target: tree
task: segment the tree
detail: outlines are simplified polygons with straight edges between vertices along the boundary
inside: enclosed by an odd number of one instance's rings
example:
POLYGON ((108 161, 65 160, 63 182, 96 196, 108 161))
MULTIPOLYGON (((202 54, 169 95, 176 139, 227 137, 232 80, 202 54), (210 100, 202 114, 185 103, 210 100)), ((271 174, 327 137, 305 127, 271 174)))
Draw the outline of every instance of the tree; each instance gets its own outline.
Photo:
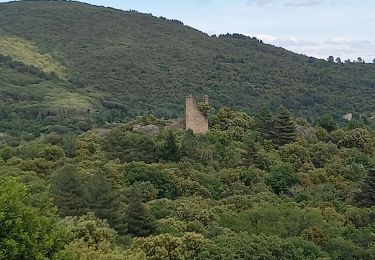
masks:
POLYGON ((294 141, 296 136, 296 128, 291 118, 291 115, 287 109, 283 107, 281 107, 274 122, 275 134, 274 139, 274 143, 280 146, 290 143, 294 141))
POLYGON ((7 146, 1 149, 0 150, 0 157, 2 157, 2 159, 6 161, 10 159, 17 154, 16 150, 14 148, 7 146))
POLYGON ((191 129, 188 129, 185 136, 184 137, 181 144, 181 156, 186 157, 191 159, 195 159, 197 154, 198 142, 196 138, 196 137, 191 129))
POLYGON ((153 236, 145 238, 136 238, 131 248, 135 251, 141 251, 145 252, 146 256, 152 259, 168 259, 172 260, 177 259, 204 259, 202 258, 198 258, 199 255, 205 248, 208 245, 209 241, 200 234, 192 233, 186 233, 180 237, 175 237, 169 234, 162 234, 157 236, 153 236))
POLYGON ((374 194, 375 186, 375 168, 369 170, 368 174, 364 180, 361 187, 361 191, 360 192, 356 194, 355 199, 356 204, 362 207, 370 207, 375 206, 375 192, 374 194))
POLYGON ((69 233, 65 228, 58 224, 53 208, 47 203, 39 200, 36 204, 41 206, 33 207, 28 191, 25 185, 21 184, 14 178, 0 178, 0 259, 53 259, 55 254, 62 250, 69 233))
POLYGON ((323 128, 327 130, 329 132, 331 132, 337 129, 337 125, 335 121, 332 116, 333 115, 328 114, 324 114, 323 116, 318 119, 318 125, 323 128))
POLYGON ((342 63, 341 58, 337 57, 335 61, 337 62, 335 63, 341 64, 342 63))
POLYGON ((375 65, 375 59, 374 57, 373 62, 375 65))
POLYGON ((175 136, 172 131, 168 131, 168 132, 165 138, 165 142, 162 148, 162 153, 161 155, 162 159, 166 160, 167 161, 177 162, 180 158, 180 150, 175 136))
POLYGON ((209 104, 210 103, 204 102, 199 102, 197 106, 199 111, 201 112, 203 116, 207 118, 212 109, 211 108, 209 104))
POLYGON ((63 136, 63 146, 65 153, 68 157, 73 157, 78 147, 78 141, 77 136, 73 133, 68 133, 63 136))
POLYGON ((123 179, 126 184, 132 185, 137 182, 149 182, 155 186, 159 191, 158 196, 160 198, 174 198, 176 194, 176 186, 171 177, 166 173, 156 169, 153 167, 142 162, 134 162, 127 164, 124 170, 123 179))
POLYGON ((364 60, 360 57, 357 58, 357 63, 364 63, 364 60))
POLYGON ((327 59, 328 62, 333 63, 334 61, 334 57, 333 56, 329 56, 327 59))
POLYGON ((274 137, 274 131, 273 133, 274 125, 274 121, 273 121, 271 112, 266 108, 265 107, 258 111, 258 112, 255 117, 255 126, 256 128, 259 132, 262 138, 270 140, 274 137))
POLYGON ((73 239, 65 248, 64 253, 69 257, 62 257, 56 259, 86 259, 105 260, 136 259, 145 259, 141 257, 137 258, 136 257, 132 258, 130 253, 120 249, 116 245, 116 241, 118 238, 116 231, 109 227, 108 223, 104 220, 98 219, 93 213, 89 213, 78 218, 76 217, 66 218, 61 222, 73 232, 73 239))
POLYGON ((142 202, 141 196, 137 190, 130 196, 128 205, 125 216, 126 230, 127 233, 133 236, 139 237, 143 237, 148 236, 157 232, 157 225, 154 218, 150 213, 148 208, 142 202))
POLYGON ((294 166, 290 163, 278 163, 271 168, 270 174, 266 179, 267 184, 269 185, 276 194, 286 193, 289 189, 290 188, 298 183, 298 179, 296 175, 295 176, 295 171, 294 166))
POLYGON ((92 211, 95 215, 97 217, 101 219, 106 219, 111 226, 113 228, 120 232, 123 230, 123 218, 121 212, 121 203, 119 194, 116 193, 108 179, 104 175, 103 173, 99 171, 93 176, 89 180, 87 184, 87 205, 90 211, 92 211))
POLYGON ((282 260, 313 259, 318 259, 323 256, 324 256, 319 247, 312 242, 304 240, 300 238, 281 238, 277 236, 268 236, 264 234, 259 235, 251 234, 244 232, 218 236, 215 240, 215 243, 209 244, 204 252, 202 252, 199 259, 278 259, 282 260))
POLYGON ((58 208, 59 215, 63 217, 68 216, 81 216, 87 212, 87 205, 85 200, 86 194, 85 188, 83 184, 83 179, 77 172, 73 165, 68 164, 55 173, 52 179, 51 194, 54 200, 55 204, 58 208))
POLYGON ((104 140, 103 145, 103 150, 107 153, 108 157, 113 158, 119 159, 123 162, 142 161, 149 163, 156 162, 158 158, 154 139, 150 136, 142 134, 134 133, 128 133, 126 129, 118 128, 108 134, 104 140))

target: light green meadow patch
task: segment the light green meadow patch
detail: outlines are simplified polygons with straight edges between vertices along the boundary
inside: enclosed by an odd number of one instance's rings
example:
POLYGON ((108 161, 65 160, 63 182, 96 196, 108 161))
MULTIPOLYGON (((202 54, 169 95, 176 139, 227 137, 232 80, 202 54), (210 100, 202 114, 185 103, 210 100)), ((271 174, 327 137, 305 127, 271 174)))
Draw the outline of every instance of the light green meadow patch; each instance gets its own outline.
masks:
POLYGON ((67 69, 56 61, 48 54, 43 54, 39 53, 38 49, 34 43, 30 41, 20 38, 16 37, 4 36, 0 36, 0 54, 6 55, 11 57, 16 60, 20 61, 26 64, 34 66, 45 72, 55 72, 59 77, 65 78, 67 74, 67 69))

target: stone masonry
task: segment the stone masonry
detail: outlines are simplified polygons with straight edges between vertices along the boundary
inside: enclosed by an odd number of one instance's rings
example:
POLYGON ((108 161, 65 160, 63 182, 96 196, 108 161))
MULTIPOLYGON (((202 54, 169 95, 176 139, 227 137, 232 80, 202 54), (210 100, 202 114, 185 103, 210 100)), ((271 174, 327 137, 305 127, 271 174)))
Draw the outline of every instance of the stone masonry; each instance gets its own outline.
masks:
MULTIPOLYGON (((195 99, 192 95, 188 95, 186 98, 185 105, 185 129, 190 129, 195 133, 199 134, 203 134, 208 132, 208 119, 199 111, 196 100, 195 99)), ((204 102, 208 104, 208 96, 204 96, 204 102)))

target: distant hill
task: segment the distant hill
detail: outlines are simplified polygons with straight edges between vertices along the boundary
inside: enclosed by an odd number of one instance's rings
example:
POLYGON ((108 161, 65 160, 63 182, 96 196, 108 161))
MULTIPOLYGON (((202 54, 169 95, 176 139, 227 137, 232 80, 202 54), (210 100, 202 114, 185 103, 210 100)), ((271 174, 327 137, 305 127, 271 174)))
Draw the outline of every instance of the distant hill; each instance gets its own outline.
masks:
POLYGON ((61 1, 21 1, 0 4, 0 54, 34 67, 44 73, 53 74, 52 78, 41 78, 5 65, 0 66, 1 121, 7 119, 32 120, 39 118, 45 126, 51 124, 45 119, 58 120, 55 116, 58 111, 76 111, 71 113, 65 113, 70 122, 84 121, 89 124, 111 122, 150 112, 159 116, 176 117, 183 113, 183 98, 188 92, 197 95, 209 94, 211 103, 216 107, 225 105, 234 109, 252 112, 264 105, 276 110, 280 105, 284 105, 296 114, 314 118, 328 111, 337 115, 349 112, 361 114, 372 114, 375 110, 375 64, 336 64, 293 53, 284 49, 264 44, 259 40, 236 34, 232 35, 210 36, 176 21, 136 12, 128 12, 75 2, 61 1), (20 100, 9 97, 9 92, 16 92, 22 95, 31 96, 20 100), (45 116, 45 107, 51 114, 45 116), (3 113, 5 107, 9 113, 3 113))

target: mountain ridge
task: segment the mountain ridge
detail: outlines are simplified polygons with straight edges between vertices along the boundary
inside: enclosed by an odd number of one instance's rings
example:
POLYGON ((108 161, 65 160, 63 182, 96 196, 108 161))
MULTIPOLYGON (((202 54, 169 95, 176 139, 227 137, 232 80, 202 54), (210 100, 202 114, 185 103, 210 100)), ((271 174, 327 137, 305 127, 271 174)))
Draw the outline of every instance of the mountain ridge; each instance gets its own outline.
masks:
POLYGON ((336 64, 294 53, 285 49, 266 44, 259 40, 238 34, 211 36, 185 25, 180 21, 161 18, 133 11, 124 11, 112 8, 101 7, 73 1, 19 1, 0 4, 0 37, 15 37, 36 46, 41 55, 47 55, 67 70, 68 85, 72 84, 76 90, 95 99, 94 118, 101 117, 100 122, 113 122, 148 113, 168 117, 179 117, 183 112, 183 98, 188 93, 199 96, 207 94, 214 107, 226 106, 251 113, 263 106, 275 110, 282 105, 292 110, 294 114, 312 118, 318 117, 327 112, 340 115, 350 112, 362 115, 371 115, 375 110, 375 105, 371 102, 375 94, 375 64, 336 64))

